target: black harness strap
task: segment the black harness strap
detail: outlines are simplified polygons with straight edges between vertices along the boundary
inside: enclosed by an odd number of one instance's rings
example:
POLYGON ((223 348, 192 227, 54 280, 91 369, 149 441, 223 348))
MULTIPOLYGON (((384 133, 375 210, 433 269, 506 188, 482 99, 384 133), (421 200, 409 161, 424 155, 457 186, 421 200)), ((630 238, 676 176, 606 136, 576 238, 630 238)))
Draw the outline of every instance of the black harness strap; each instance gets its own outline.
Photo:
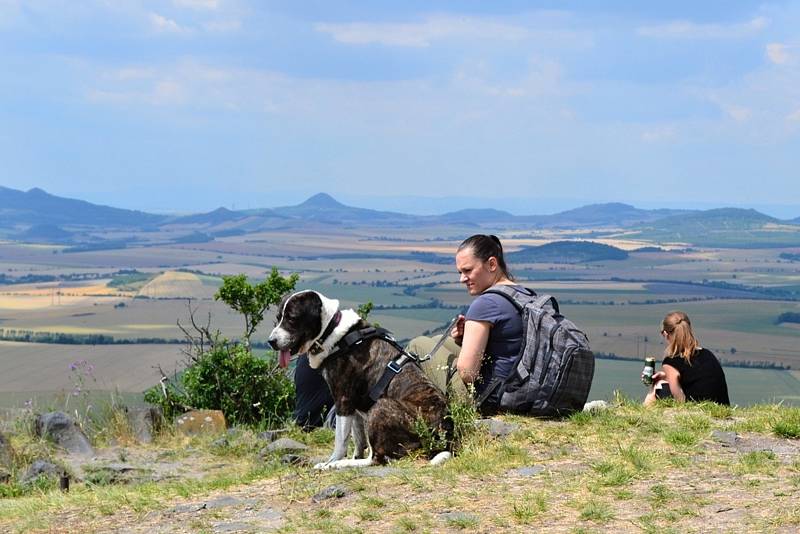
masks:
POLYGON ((335 357, 348 353, 363 342, 377 337, 388 343, 398 350, 398 356, 389 361, 380 379, 370 390, 369 395, 373 403, 382 397, 394 377, 401 372, 404 366, 411 362, 419 366, 418 357, 414 354, 410 353, 400 346, 388 330, 382 328, 370 326, 350 333, 337 343, 338 350, 327 357, 335 357))

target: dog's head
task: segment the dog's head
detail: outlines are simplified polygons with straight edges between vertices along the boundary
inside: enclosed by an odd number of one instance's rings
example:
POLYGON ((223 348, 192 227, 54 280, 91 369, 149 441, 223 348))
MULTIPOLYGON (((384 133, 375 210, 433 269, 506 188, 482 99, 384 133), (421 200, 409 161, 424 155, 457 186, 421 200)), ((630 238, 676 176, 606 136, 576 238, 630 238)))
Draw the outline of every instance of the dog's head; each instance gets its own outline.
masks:
POLYGON ((330 299, 315 291, 306 290, 291 294, 283 298, 279 305, 276 320, 276 325, 269 337, 268 342, 274 349, 279 351, 281 366, 286 366, 291 356, 297 354, 309 351, 314 343, 320 337, 331 320, 339 309, 339 300, 330 299))

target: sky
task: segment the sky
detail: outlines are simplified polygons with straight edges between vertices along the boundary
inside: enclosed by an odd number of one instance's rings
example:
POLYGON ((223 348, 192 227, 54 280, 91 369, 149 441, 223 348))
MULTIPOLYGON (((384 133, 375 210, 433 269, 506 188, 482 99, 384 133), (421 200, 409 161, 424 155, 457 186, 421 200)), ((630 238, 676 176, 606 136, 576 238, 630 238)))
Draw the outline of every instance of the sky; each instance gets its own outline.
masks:
POLYGON ((800 2, 702 1, 427 1, 111 0, 0 0, 0 185, 25 190, 38 186, 52 193, 116 206, 162 212, 198 212, 222 206, 238 209, 295 204, 320 191, 359 206, 423 213, 468 207, 498 208, 521 214, 541 214, 595 202, 625 202, 641 207, 752 207, 786 218, 800 215, 800 2))

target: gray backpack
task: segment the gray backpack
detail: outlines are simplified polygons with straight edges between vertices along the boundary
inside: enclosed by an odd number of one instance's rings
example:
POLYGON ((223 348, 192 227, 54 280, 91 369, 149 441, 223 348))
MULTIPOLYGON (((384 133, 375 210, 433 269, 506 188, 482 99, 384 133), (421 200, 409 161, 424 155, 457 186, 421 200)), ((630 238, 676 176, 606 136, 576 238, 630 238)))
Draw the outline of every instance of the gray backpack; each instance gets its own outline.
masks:
POLYGON ((537 296, 530 288, 527 293, 506 285, 496 285, 484 292, 502 295, 513 303, 522 316, 523 328, 523 342, 519 353, 509 376, 503 381, 496 379, 491 382, 478 400, 479 407, 490 395, 499 401, 499 409, 506 411, 544 417, 567 415, 583 408, 588 396, 594 373, 594 356, 589 347, 588 337, 571 321, 560 314, 556 299, 548 295, 537 296))

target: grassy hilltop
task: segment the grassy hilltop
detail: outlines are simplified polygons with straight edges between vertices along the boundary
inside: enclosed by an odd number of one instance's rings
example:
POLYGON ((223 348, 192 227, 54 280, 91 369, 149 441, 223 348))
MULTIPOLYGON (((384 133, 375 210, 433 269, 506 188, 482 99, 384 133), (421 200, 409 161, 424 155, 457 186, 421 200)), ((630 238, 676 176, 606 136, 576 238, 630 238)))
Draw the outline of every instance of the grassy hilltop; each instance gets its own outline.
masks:
MULTIPOLYGON (((201 532, 266 531, 274 528, 281 532, 509 532, 530 531, 575 532, 787 532, 800 528, 800 409, 765 404, 744 409, 705 404, 663 405, 649 410, 620 398, 607 412, 581 413, 560 422, 509 416, 501 418, 512 430, 506 437, 493 437, 484 429, 469 434, 455 459, 439 467, 429 467, 422 458, 408 458, 386 467, 316 473, 306 465, 282 464, 278 454, 257 454, 264 444, 253 431, 230 432, 226 439, 163 436, 152 445, 120 445, 103 449, 102 455, 119 457, 116 462, 148 461, 148 469, 159 472, 163 466, 184 466, 158 482, 111 483, 110 479, 96 476, 84 483, 75 483, 68 494, 47 488, 0 500, 0 530, 12 532, 201 532), (335 496, 325 499, 319 493, 326 489, 335 496)), ((307 435, 293 429, 289 435, 310 447, 302 456, 313 462, 329 454, 333 437, 330 431, 319 430, 307 435)), ((16 436, 13 441, 22 451, 46 446, 16 436)))

